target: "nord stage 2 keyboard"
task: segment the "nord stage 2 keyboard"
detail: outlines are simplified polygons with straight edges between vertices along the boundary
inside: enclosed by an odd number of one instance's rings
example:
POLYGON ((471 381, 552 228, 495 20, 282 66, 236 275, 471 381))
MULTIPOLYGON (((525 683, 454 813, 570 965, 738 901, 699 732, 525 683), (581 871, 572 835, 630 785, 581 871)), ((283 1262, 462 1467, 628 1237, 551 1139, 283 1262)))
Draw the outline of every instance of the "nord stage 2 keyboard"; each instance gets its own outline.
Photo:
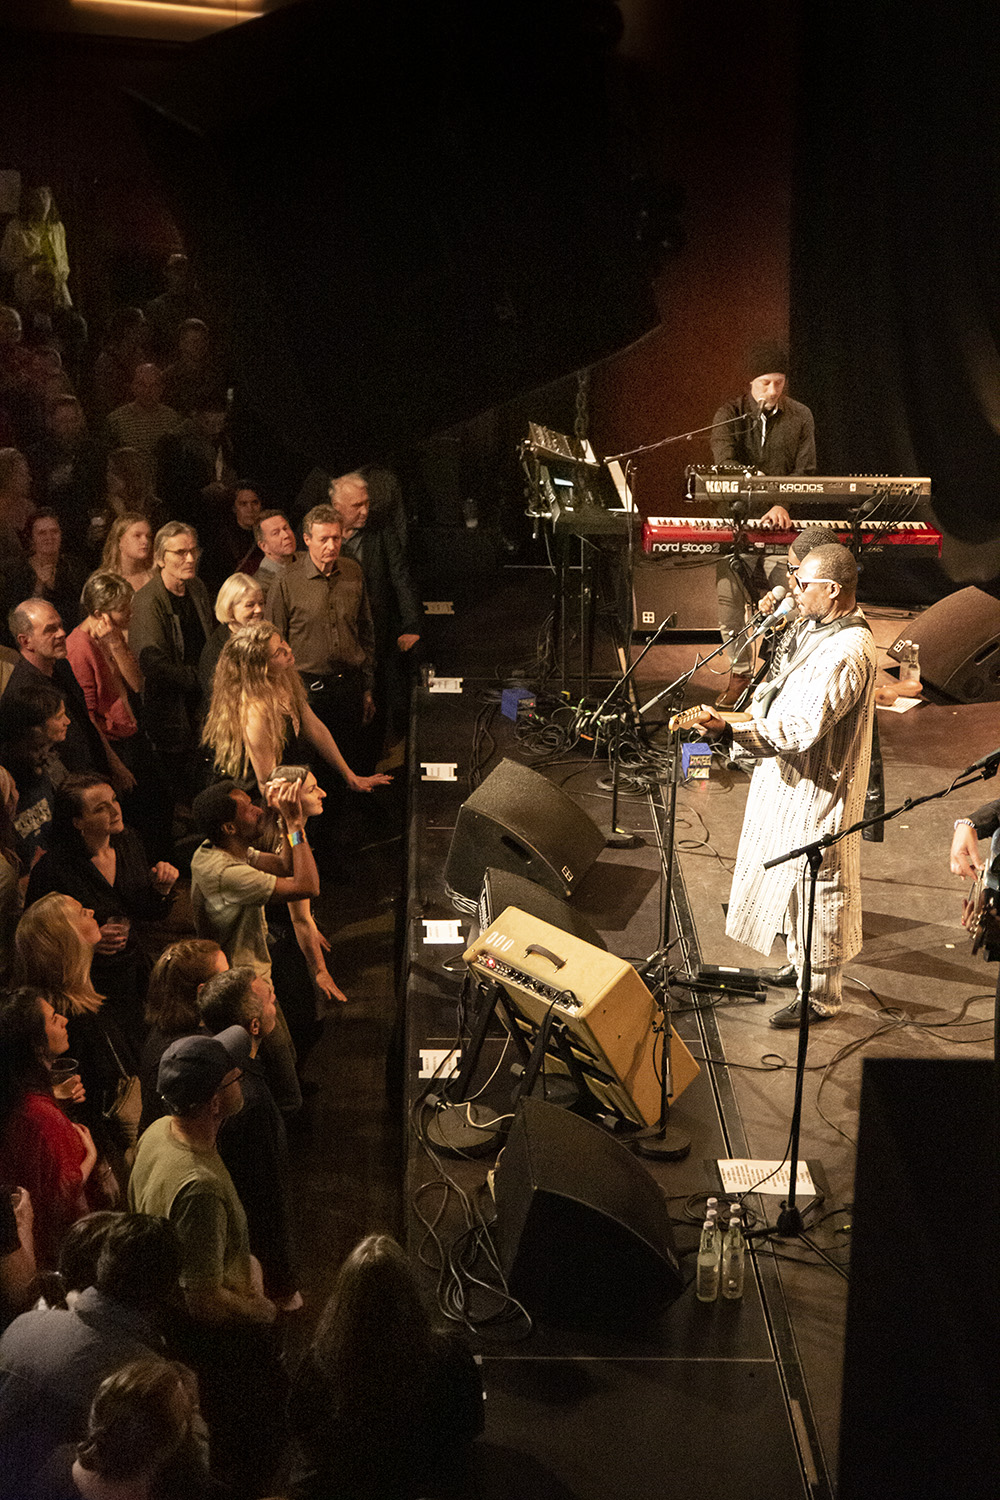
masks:
MULTIPOLYGON (((728 520, 711 517, 649 517, 643 524, 642 550, 650 555, 668 557, 707 557, 720 555, 730 550, 736 533, 728 520)), ((743 533, 747 551, 768 555, 783 554, 801 531, 812 526, 830 527, 830 540, 850 545, 854 535, 851 521, 842 517, 820 519, 809 517, 792 519, 788 528, 760 528, 749 522, 743 533)), ((861 523, 859 530, 864 551, 871 552, 889 546, 906 545, 941 553, 942 533, 923 521, 870 519, 861 523)))

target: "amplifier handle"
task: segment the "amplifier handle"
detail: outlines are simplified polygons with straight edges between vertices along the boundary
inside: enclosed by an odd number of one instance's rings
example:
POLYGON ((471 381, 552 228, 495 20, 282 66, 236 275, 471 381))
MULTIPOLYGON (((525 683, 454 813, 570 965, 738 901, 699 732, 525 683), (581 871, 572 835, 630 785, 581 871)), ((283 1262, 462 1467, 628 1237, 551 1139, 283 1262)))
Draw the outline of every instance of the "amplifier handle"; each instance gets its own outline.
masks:
POLYGON ((539 944, 532 943, 525 950, 525 956, 536 954, 550 960, 557 971, 566 965, 566 960, 559 957, 550 950, 539 944))

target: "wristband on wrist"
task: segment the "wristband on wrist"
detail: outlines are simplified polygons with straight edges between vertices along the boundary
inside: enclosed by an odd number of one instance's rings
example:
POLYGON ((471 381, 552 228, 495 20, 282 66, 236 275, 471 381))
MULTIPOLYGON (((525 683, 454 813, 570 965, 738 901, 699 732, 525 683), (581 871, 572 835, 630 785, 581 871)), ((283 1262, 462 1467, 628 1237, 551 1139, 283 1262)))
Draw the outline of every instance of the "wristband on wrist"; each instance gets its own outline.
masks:
POLYGON ((972 819, 967 817, 956 819, 954 823, 954 828, 957 829, 962 826, 967 826, 975 830, 975 824, 972 819))
POLYGON ((288 833, 289 844, 293 849, 304 842, 304 835, 303 831, 298 829, 288 833))

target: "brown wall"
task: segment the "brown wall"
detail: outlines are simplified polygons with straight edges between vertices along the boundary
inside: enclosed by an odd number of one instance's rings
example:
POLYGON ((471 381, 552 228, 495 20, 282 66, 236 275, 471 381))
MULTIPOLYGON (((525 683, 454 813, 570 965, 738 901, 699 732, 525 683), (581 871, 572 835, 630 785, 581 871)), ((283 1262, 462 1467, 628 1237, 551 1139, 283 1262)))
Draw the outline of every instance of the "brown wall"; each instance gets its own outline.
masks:
MULTIPOLYGON (((627 21, 624 56, 653 152, 653 168, 684 187, 686 246, 670 260, 656 282, 661 328, 591 373, 591 437, 597 452, 615 452, 708 425, 719 402, 737 394, 746 384, 745 357, 761 338, 788 338, 793 71, 793 0, 773 0, 751 7, 686 0, 621 0, 627 21)), ((635 497, 644 513, 674 514, 683 494, 685 465, 711 461, 706 436, 640 458, 635 497)))

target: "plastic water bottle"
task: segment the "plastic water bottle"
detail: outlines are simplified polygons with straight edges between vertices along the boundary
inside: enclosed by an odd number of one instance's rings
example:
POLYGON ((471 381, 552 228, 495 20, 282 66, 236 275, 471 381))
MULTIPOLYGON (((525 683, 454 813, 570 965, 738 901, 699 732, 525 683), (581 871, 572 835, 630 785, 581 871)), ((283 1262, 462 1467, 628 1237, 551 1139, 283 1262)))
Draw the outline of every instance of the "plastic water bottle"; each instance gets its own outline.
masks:
POLYGON ((723 1297, 733 1300, 740 1299, 743 1295, 745 1260, 745 1245, 739 1213, 735 1211, 730 1218, 722 1245, 721 1262, 721 1289, 723 1297))
POLYGON ((718 1295, 720 1280, 720 1232, 714 1214, 706 1215, 697 1257, 696 1290, 697 1299, 703 1302, 714 1302, 718 1295))
POLYGON ((922 689, 918 644, 908 640, 903 642, 903 653, 900 659, 899 672, 899 693, 904 696, 918 696, 922 689))

